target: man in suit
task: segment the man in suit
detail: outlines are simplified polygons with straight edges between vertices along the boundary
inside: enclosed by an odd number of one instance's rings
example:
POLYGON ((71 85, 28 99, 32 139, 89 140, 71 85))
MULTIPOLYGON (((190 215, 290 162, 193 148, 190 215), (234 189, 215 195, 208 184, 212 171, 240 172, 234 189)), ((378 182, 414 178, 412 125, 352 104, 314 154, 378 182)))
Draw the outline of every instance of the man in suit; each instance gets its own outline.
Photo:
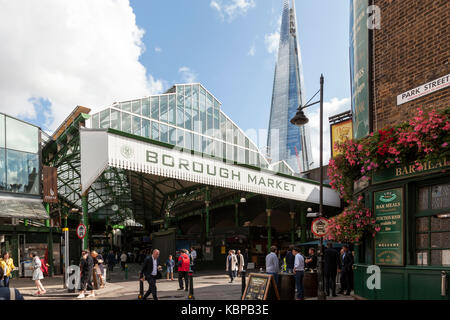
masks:
POLYGON ((147 257, 144 262, 142 269, 140 273, 140 281, 144 281, 144 275, 149 285, 149 290, 144 294, 143 300, 146 300, 151 292, 154 300, 158 300, 157 295, 156 280, 162 278, 160 271, 162 269, 159 257, 160 253, 159 249, 154 249, 152 255, 147 257))
POLYGON ((325 278, 326 288, 327 295, 330 295, 330 288, 331 290, 332 296, 336 297, 336 279, 338 267, 340 270, 340 263, 339 254, 333 247, 331 242, 327 242, 327 248, 324 252, 324 274, 325 278))
POLYGON ((350 295, 352 288, 352 280, 353 274, 352 270, 353 262, 353 256, 349 250, 348 246, 344 245, 343 247, 344 251, 342 257, 342 274, 343 286, 346 290, 346 294, 344 295, 350 295))

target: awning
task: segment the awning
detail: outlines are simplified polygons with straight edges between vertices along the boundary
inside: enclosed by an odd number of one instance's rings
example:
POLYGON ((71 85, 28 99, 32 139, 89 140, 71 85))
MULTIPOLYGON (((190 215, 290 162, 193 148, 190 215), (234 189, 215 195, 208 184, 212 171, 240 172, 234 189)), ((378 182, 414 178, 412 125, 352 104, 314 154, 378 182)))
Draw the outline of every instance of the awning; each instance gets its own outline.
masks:
POLYGON ((44 207, 41 199, 31 199, 12 197, 0 197, 0 217, 5 218, 16 218, 23 219, 42 220, 49 219, 49 216, 44 207))

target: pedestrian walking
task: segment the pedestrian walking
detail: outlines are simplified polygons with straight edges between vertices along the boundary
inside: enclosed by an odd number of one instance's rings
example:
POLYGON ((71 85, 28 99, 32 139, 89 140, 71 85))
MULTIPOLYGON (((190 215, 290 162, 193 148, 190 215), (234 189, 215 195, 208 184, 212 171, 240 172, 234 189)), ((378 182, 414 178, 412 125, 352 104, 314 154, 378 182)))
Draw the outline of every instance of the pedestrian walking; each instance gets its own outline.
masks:
POLYGON ((227 256, 226 265, 226 273, 227 271, 230 278, 230 282, 228 283, 232 283, 235 277, 235 274, 237 270, 237 259, 235 253, 234 255, 234 250, 229 250, 229 255, 227 256))
POLYGON ((337 270, 340 269, 340 261, 338 252, 334 249, 332 243, 328 241, 327 248, 324 252, 324 272, 326 291, 327 295, 330 295, 330 290, 333 297, 336 297, 336 284, 337 270))
POLYGON ((274 278, 277 285, 278 287, 278 274, 280 271, 280 265, 279 260, 277 254, 277 247, 273 245, 270 249, 270 253, 267 255, 265 260, 266 266, 266 273, 272 275, 274 278))
POLYGON ((3 279, 3 286, 9 288, 9 281, 11 277, 11 272, 17 268, 14 265, 13 260, 10 256, 8 252, 3 252, 1 257, 0 260, 0 267, 3 271, 4 272, 3 279))
POLYGON ((190 248, 191 252, 190 254, 191 262, 190 260, 191 266, 191 270, 193 271, 195 270, 195 266, 197 259, 197 254, 196 250, 192 247, 190 248))
POLYGON ((173 274, 175 263, 175 262, 172 257, 172 255, 169 255, 168 259, 166 263, 167 271, 167 280, 169 280, 169 278, 173 281, 174 281, 173 274))
POLYGON ((94 262, 88 250, 84 250, 83 252, 82 250, 82 256, 80 264, 81 278, 81 292, 79 296, 76 298, 81 299, 85 298, 85 294, 88 289, 92 292, 87 296, 90 297, 95 297, 94 287, 93 289, 92 281, 94 262))
POLYGON ((106 262, 108 266, 108 272, 113 272, 116 261, 115 256, 112 250, 111 250, 106 257, 106 262))
POLYGON ((161 272, 162 269, 159 258, 160 252, 158 249, 154 249, 152 255, 144 260, 143 266, 140 275, 140 281, 144 281, 144 277, 148 283, 149 287, 143 298, 145 301, 151 293, 154 300, 158 300, 157 294, 157 290, 156 281, 162 277, 161 272))
POLYGON ((300 252, 300 248, 296 247, 292 249, 292 253, 294 256, 294 266, 293 270, 295 274, 295 278, 296 288, 297 293, 296 300, 304 300, 304 289, 303 285, 304 273, 304 268, 305 264, 304 262, 304 258, 300 252))
POLYGON ((248 253, 248 249, 245 249, 244 252, 243 256, 244 258, 244 270, 247 270, 249 256, 248 253))
POLYGON ((190 267, 190 259, 188 255, 188 250, 184 249, 183 249, 178 259, 178 273, 179 289, 177 290, 183 290, 188 291, 189 280, 188 279, 188 274, 190 267), (183 285, 183 278, 184 280, 184 288, 183 285))
POLYGON ((353 256, 349 249, 347 245, 343 246, 344 251, 342 257, 342 271, 341 269, 344 286, 344 287, 346 291, 345 295, 350 295, 352 288, 352 280, 353 274, 352 270, 353 262, 353 256))
POLYGON ((11 288, 4 286, 4 268, 0 268, 0 301, 5 300, 24 300, 23 296, 20 293, 18 289, 11 288))
POLYGON ((237 262, 238 269, 237 267, 238 277, 243 270, 244 268, 244 256, 242 255, 240 250, 237 250, 236 256, 237 262))
POLYGON ((32 278, 33 281, 35 281, 36 288, 38 289, 35 293, 34 295, 42 295, 46 293, 46 291, 41 282, 42 279, 44 279, 43 273, 41 269, 42 265, 42 263, 39 257, 36 252, 32 252, 30 256, 32 259, 32 263, 31 267, 33 271, 32 278))
POLYGON ((128 259, 128 255, 124 252, 123 251, 120 257, 121 265, 121 270, 124 271, 125 271, 125 266, 128 259))
POLYGON ((104 288, 105 287, 105 283, 103 277, 104 271, 104 267, 103 263, 104 261, 102 255, 97 253, 98 252, 94 251, 91 254, 91 255, 93 259, 95 273, 96 273, 100 281, 100 288, 104 288))

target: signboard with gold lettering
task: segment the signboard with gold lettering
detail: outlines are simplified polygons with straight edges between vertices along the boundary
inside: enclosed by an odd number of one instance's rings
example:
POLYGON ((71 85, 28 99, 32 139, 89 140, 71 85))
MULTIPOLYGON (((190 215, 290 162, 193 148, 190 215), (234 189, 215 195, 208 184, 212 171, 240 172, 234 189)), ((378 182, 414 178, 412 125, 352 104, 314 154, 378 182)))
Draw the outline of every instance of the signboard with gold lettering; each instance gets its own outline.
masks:
POLYGON ((403 231, 404 227, 403 208, 403 188, 398 188, 374 193, 374 210, 377 224, 382 228, 376 235, 375 240, 375 264, 379 265, 404 266, 404 238, 403 231))
POLYGON ((353 137, 352 129, 353 125, 351 119, 346 121, 334 124, 331 125, 331 140, 332 156, 333 158, 341 153, 342 152, 335 151, 334 146, 337 142, 341 143, 348 139, 351 140, 353 137))

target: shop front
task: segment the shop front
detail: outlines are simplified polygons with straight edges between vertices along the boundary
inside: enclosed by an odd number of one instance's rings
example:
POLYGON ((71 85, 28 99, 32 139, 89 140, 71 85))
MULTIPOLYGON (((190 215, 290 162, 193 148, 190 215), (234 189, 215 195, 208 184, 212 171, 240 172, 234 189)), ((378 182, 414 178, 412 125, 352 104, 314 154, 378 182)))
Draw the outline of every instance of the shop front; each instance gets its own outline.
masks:
POLYGON ((374 238, 367 236, 356 248, 354 271, 355 294, 368 299, 418 299, 449 300, 448 282, 450 275, 450 175, 449 171, 450 163, 445 159, 438 159, 423 164, 424 170, 415 172, 414 166, 400 166, 374 173, 372 185, 358 193, 364 196, 366 206, 372 208, 377 222, 381 229, 374 238), (381 268, 379 288, 375 285, 373 272, 368 269, 372 264, 381 268))

